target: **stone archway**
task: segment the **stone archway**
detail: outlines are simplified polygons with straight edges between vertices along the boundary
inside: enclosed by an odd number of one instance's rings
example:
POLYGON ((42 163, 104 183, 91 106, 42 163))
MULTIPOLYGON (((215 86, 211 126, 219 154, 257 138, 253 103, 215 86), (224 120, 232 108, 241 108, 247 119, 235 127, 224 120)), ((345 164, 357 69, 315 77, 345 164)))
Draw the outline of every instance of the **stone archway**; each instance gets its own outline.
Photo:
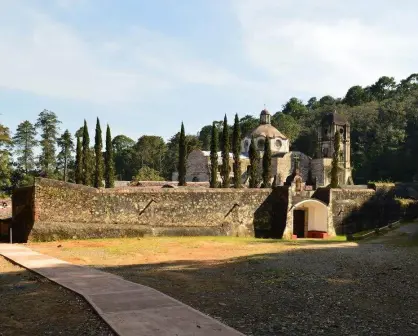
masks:
POLYGON ((299 238, 322 238, 327 237, 329 233, 328 212, 328 206, 324 203, 315 199, 309 199, 298 202, 290 210, 292 213, 292 235, 295 235, 299 238))

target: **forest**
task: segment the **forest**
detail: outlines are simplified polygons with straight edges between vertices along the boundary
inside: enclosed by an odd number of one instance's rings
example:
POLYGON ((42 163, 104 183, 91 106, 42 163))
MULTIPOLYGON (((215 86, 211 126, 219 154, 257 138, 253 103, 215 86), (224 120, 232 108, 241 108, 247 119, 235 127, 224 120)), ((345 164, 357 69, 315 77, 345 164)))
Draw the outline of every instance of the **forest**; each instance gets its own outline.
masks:
MULTIPOLYGON (((348 89, 344 97, 338 98, 327 95, 320 98, 314 97, 305 102, 295 97, 290 98, 282 107, 280 111, 269 111, 272 115, 272 124, 291 139, 291 150, 298 150, 312 157, 316 155, 317 129, 323 114, 334 111, 347 117, 351 124, 351 143, 353 175, 355 184, 362 184, 371 181, 414 181, 418 179, 418 74, 413 74, 397 83, 393 77, 383 76, 374 83, 366 87, 354 86, 348 89)), ((73 135, 67 129, 61 133, 61 123, 56 113, 45 109, 32 121, 26 120, 21 122, 15 130, 11 131, 6 125, 0 124, 0 192, 9 193, 14 188, 32 183, 33 177, 40 176, 74 182, 83 178, 77 170, 83 169, 81 162, 97 167, 102 167, 96 175, 93 171, 84 184, 101 186, 101 178, 111 185, 112 179, 128 181, 135 180, 171 180, 172 173, 177 170, 179 150, 180 128, 166 143, 161 136, 144 135, 134 140, 122 134, 111 137, 109 125, 106 133, 106 152, 102 147, 101 131, 99 119, 97 120, 94 144, 90 145, 88 127, 85 122, 73 135), (106 162, 107 156, 111 152, 112 162, 106 162)), ((186 134, 186 149, 188 153, 195 149, 210 150, 212 124, 202 127, 198 134, 186 134)), ((254 115, 243 115, 238 119, 242 138, 259 124, 259 111, 254 111, 254 115)), ((224 120, 215 120, 214 124, 221 132, 224 120)), ((232 123, 229 124, 232 138, 232 123)))

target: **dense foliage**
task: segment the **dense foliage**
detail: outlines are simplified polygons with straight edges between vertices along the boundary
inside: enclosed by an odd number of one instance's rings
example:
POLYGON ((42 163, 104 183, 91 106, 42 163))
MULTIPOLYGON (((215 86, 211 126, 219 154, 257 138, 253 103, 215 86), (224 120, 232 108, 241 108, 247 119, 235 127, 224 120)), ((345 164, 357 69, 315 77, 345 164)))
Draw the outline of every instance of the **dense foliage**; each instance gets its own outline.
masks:
MULTIPOLYGON (((356 85, 348 89, 344 97, 338 98, 327 95, 323 97, 312 97, 305 102, 295 97, 290 98, 278 112, 272 112, 272 124, 291 139, 291 150, 299 150, 312 157, 316 155, 317 130, 324 114, 334 111, 347 117, 351 125, 351 157, 354 183, 366 183, 371 180, 414 181, 418 180, 418 102, 418 74, 413 74, 397 83, 392 77, 383 76, 374 83, 365 87, 356 85)), ((81 183, 78 169, 83 167, 80 163, 85 162, 81 151, 73 160, 74 152, 68 134, 58 137, 60 121, 53 111, 43 110, 35 121, 23 121, 12 134, 6 126, 0 124, 0 187, 3 192, 32 181, 34 176, 44 176, 81 183)), ((143 167, 150 167, 165 179, 171 180, 173 172, 178 172, 180 131, 166 141, 158 136, 142 136, 134 140, 122 134, 115 136, 106 146, 113 163, 107 170, 107 183, 112 186, 114 177, 120 180, 132 180, 143 167)), ((258 111, 254 111, 254 115, 236 116, 234 126, 227 126, 234 159, 234 176, 240 175, 241 169, 237 163, 240 152, 240 141, 259 125, 258 111)), ((203 126, 197 135, 185 134, 186 156, 194 149, 210 150, 213 127, 223 135, 218 141, 217 148, 222 148, 226 138, 223 131, 224 121, 215 120, 213 124, 203 126)), ((79 150, 84 141, 84 151, 91 160, 91 185, 93 181, 97 155, 92 147, 88 151, 83 127, 76 132, 75 137, 79 150)), ((234 186, 238 187, 240 183, 239 178, 234 178, 234 186)), ((218 169, 217 163, 211 168, 218 169)))
POLYGON ((259 184, 260 180, 259 175, 260 177, 259 169, 260 159, 260 155, 258 150, 257 149, 254 138, 253 139, 252 137, 251 142, 249 149, 249 153, 250 165, 248 174, 249 176, 249 187, 252 188, 257 188, 259 184))
POLYGON ((94 187, 99 188, 103 187, 104 169, 103 150, 102 137, 102 133, 99 118, 97 118, 95 134, 95 147, 94 145, 95 153, 95 160, 94 183, 94 187))
POLYGON ((222 181, 222 187, 225 188, 229 188, 230 186, 230 160, 229 156, 230 152, 230 142, 229 129, 227 121, 227 116, 225 115, 223 124, 222 135, 222 148, 221 152, 222 158, 221 172, 220 170, 222 181))
POLYGON ((272 174, 271 173, 271 150, 270 141, 267 137, 264 143, 264 151, 262 161, 262 168, 263 168, 262 172, 263 188, 267 188, 271 187, 271 182, 270 184, 272 174))

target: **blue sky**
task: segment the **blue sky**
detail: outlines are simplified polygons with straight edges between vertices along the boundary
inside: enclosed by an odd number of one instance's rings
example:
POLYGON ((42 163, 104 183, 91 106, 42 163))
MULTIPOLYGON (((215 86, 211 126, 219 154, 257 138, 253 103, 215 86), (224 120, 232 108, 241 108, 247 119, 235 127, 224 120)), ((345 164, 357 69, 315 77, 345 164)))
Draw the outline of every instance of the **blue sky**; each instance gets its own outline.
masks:
POLYGON ((392 2, 354 0, 350 2, 335 0, 29 0, 0 0, 0 121, 14 131, 19 122, 26 120, 34 121, 43 108, 55 111, 62 122, 62 131, 67 127, 73 134, 86 118, 92 133, 96 118, 111 125, 113 135, 125 134, 135 139, 145 134, 156 134, 168 138, 179 130, 180 122, 184 121, 187 133, 195 133, 203 126, 227 114, 231 121, 235 113, 258 115, 264 104, 274 113, 292 96, 306 100, 313 96, 321 97, 325 95, 342 96, 351 85, 369 85, 383 75, 394 76, 398 81, 417 71, 418 47, 418 22, 415 17, 418 5, 408 0, 392 2))

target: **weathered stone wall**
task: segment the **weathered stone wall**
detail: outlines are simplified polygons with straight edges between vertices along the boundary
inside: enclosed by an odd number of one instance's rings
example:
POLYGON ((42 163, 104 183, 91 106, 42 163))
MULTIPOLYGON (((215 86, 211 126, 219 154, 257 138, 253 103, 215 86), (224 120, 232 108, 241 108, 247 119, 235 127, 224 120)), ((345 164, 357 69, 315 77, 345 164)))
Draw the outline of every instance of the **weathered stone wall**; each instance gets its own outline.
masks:
POLYGON ((98 189, 46 179, 37 179, 35 184, 34 197, 34 213, 33 224, 29 236, 29 240, 51 240, 56 239, 158 235, 209 235, 254 236, 254 226, 265 226, 264 221, 269 220, 269 215, 263 215, 263 210, 258 209, 266 202, 271 190, 264 189, 215 189, 193 188, 160 189, 152 188, 134 188, 98 189))

